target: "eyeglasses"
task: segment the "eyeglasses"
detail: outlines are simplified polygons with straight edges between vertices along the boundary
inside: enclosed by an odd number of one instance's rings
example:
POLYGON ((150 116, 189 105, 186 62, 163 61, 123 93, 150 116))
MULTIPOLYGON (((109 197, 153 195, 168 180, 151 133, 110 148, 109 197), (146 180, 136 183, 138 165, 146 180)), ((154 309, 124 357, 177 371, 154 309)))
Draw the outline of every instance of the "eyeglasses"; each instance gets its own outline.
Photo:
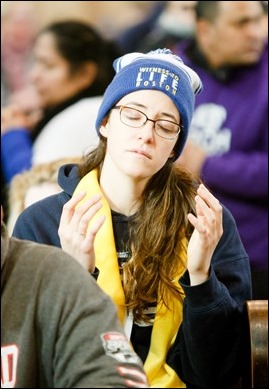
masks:
POLYGON ((130 127, 135 128, 140 128, 144 126, 148 121, 154 122, 154 132, 159 136, 165 139, 172 140, 176 138, 183 129, 183 126, 168 120, 160 119, 154 120, 148 118, 146 114, 137 109, 121 105, 122 106, 116 106, 112 109, 120 110, 120 119, 122 123, 130 127))

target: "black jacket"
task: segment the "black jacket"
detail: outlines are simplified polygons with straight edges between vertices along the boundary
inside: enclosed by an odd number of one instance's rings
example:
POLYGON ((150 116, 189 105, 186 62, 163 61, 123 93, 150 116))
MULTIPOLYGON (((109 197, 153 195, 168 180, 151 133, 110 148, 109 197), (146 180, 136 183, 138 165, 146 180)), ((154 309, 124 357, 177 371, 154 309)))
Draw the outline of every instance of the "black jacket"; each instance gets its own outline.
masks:
MULTIPOLYGON (((188 271, 179 281, 186 295, 183 308, 183 323, 179 329, 176 341, 172 349, 168 353, 167 362, 178 374, 188 387, 222 387, 226 388, 237 380, 241 362, 241 331, 243 304, 245 300, 251 299, 251 286, 249 260, 241 241, 233 218, 230 212, 223 205, 223 234, 213 256, 210 276, 208 280, 200 285, 190 286, 188 271)), ((60 246, 58 228, 63 205, 69 200, 80 179, 75 165, 64 165, 59 172, 59 183, 63 190, 60 194, 53 195, 32 205, 21 214, 15 226, 14 235, 22 238, 57 246, 60 246)))

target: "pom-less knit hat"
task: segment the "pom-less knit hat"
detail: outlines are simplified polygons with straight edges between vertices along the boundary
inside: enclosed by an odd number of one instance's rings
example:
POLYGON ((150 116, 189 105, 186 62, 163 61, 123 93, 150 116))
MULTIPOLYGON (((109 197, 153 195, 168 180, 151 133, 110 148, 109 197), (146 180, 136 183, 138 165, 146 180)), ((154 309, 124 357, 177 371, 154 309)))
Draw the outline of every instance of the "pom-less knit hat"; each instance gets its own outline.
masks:
POLYGON ((116 74, 104 93, 103 100, 98 113, 96 121, 96 128, 98 133, 104 119, 112 108, 125 96, 133 92, 140 90, 157 90, 161 91, 171 98, 180 113, 181 120, 184 128, 175 147, 175 159, 180 155, 187 139, 189 127, 192 118, 194 107, 195 97, 202 89, 202 84, 198 75, 190 68, 184 64, 181 58, 175 55, 168 49, 158 49, 145 54, 136 52, 124 55, 115 60, 113 64, 116 74))

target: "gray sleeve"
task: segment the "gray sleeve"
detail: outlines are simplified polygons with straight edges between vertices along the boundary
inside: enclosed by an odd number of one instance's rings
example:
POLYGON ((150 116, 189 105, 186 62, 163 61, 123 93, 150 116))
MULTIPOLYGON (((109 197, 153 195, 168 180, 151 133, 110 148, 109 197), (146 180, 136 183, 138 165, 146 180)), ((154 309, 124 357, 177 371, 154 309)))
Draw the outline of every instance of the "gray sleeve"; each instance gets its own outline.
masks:
POLYGON ((118 387, 148 387, 146 378, 141 361, 132 349, 125 335, 117 316, 116 307, 108 296, 101 291, 94 278, 89 274, 74 260, 69 258, 62 252, 62 259, 54 258, 53 274, 48 266, 44 270, 40 291, 40 300, 38 306, 38 324, 40 336, 40 356, 43 366, 40 370, 43 375, 42 382, 50 387, 75 388, 118 387))

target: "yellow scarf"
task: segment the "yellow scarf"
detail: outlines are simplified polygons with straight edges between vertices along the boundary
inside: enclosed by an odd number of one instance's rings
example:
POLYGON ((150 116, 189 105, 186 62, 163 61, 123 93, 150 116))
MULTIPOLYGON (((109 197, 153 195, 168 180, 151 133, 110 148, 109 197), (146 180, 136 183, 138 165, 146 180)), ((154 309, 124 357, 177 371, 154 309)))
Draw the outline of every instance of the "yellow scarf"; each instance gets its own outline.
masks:
MULTIPOLYGON (((169 349, 174 341, 180 325, 182 321, 182 302, 177 300, 172 296, 169 297, 170 305, 173 309, 168 309, 162 304, 158 304, 153 327, 149 352, 146 360, 144 366, 151 388, 185 388, 186 386, 179 378, 175 372, 170 366, 166 364, 166 356, 169 349)), ((123 325, 125 318, 125 298, 120 277, 118 262, 114 239, 110 207, 104 196, 102 196, 102 208, 95 217, 100 213, 105 215, 106 219, 103 225, 97 233, 94 244, 96 257, 96 266, 100 271, 97 282, 102 289, 110 296, 118 308, 118 315, 123 325)), ((97 170, 93 170, 81 179, 74 192, 74 195, 86 190, 87 194, 83 200, 83 202, 95 194, 102 194, 97 177, 97 170)), ((177 279, 182 275, 182 269, 178 274, 177 279)))

